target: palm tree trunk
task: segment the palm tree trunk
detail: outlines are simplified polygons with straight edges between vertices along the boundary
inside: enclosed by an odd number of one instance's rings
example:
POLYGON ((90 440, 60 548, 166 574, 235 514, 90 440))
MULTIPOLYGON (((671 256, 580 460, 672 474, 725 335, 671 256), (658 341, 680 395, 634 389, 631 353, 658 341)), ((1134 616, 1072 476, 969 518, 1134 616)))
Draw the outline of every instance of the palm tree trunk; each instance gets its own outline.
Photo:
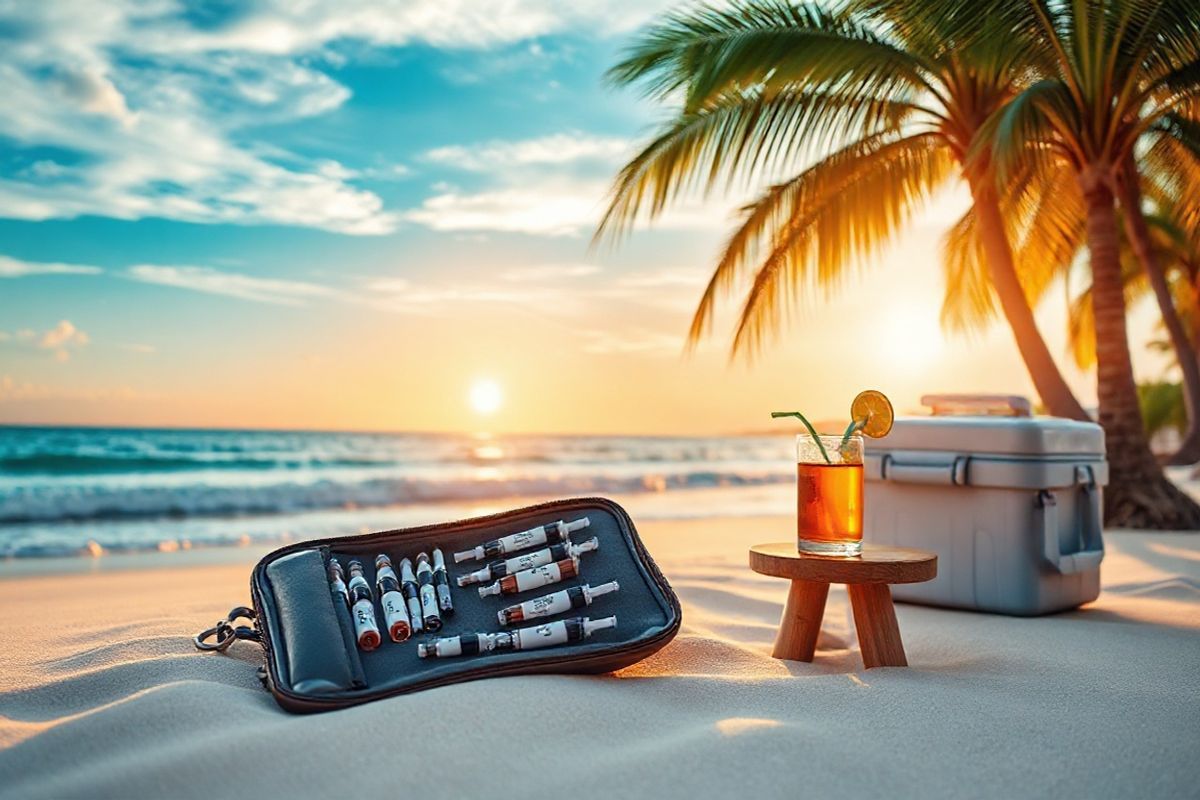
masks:
POLYGON ((1092 299, 1095 328, 1100 422, 1105 432, 1110 478, 1105 494, 1105 518, 1107 524, 1134 528, 1185 529, 1200 527, 1200 508, 1167 479, 1150 451, 1140 412, 1127 336, 1124 295, 1118 253, 1118 235, 1113 193, 1105 172, 1093 167, 1081 172, 1079 179, 1086 206, 1086 231, 1092 276, 1092 299))
POLYGON ((986 179, 968 175, 982 247, 985 252, 991 281, 1022 358, 1038 393, 1049 413, 1055 416, 1087 421, 1091 419, 1076 398, 1062 375, 1036 325, 1036 321, 1015 269, 1013 257, 995 190, 986 179))
POLYGON ((1151 240, 1141 203, 1141 194, 1136 167, 1130 157, 1119 175, 1118 185, 1126 235, 1135 254, 1148 277, 1182 373, 1184 400, 1188 423, 1178 449, 1166 462, 1172 464, 1189 464, 1200 460, 1200 364, 1197 360, 1197 354, 1174 304, 1170 289, 1151 240))

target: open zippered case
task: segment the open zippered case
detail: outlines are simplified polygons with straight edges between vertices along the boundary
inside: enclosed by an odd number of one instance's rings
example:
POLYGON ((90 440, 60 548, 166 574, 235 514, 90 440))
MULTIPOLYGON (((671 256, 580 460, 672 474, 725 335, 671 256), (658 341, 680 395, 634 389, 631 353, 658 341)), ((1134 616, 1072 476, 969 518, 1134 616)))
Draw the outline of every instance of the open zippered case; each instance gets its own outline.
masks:
POLYGON ((603 673, 626 667, 656 652, 673 638, 682 622, 679 601, 644 547, 628 514, 617 504, 604 498, 583 498, 552 502, 480 518, 391 531, 294 543, 269 553, 255 567, 250 581, 253 609, 235 608, 228 618, 196 638, 198 647, 223 650, 238 637, 260 642, 266 659, 259 676, 283 708, 297 712, 329 710, 428 688, 475 679, 531 673, 603 673), (512 594, 481 597, 477 585, 459 586, 456 579, 491 562, 520 556, 554 545, 554 540, 495 556, 455 563, 452 555, 514 533, 586 518, 588 527, 568 535, 575 546, 596 537, 598 548, 578 555, 579 574, 567 580, 512 594), (387 555, 400 575, 402 558, 416 562, 419 552, 432 553, 438 547, 444 554, 454 612, 443 614, 441 631, 416 633, 400 643, 391 640, 376 585, 376 556, 387 555), (597 630, 589 637, 537 649, 507 649, 453 657, 418 657, 418 645, 461 634, 504 633, 582 617, 594 620, 616 616, 616 627, 597 630), (382 643, 368 652, 359 647, 351 611, 330 584, 330 558, 344 565, 358 559, 371 592, 382 643), (498 612, 505 607, 585 584, 593 586, 616 581, 620 590, 594 598, 592 604, 508 626, 501 625, 498 612), (238 617, 251 617, 255 627, 232 625, 238 617))

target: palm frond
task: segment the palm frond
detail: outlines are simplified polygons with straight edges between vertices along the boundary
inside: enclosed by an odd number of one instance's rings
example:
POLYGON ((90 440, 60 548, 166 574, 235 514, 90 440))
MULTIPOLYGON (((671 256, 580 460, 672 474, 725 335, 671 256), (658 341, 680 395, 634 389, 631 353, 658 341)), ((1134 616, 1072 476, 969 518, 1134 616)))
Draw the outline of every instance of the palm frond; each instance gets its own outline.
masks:
POLYGON ((988 156, 980 148, 990 148, 990 155, 1000 181, 1005 182, 1023 160, 1028 161, 1030 156, 1045 150, 1030 147, 1031 143, 1058 141, 1068 157, 1074 157, 1076 164, 1082 163, 1085 157, 1070 141, 1054 140, 1053 132, 1077 127, 1075 112, 1063 83, 1057 80, 1048 79, 1036 82, 1019 93, 1002 109, 985 123, 972 156, 973 161, 988 156))
POLYGON ((778 91, 761 88, 732 94, 694 113, 687 113, 668 123, 619 173, 610 194, 610 203, 592 240, 596 245, 607 236, 619 237, 645 212, 652 220, 674 200, 691 192, 707 193, 723 180, 726 186, 740 178, 747 183, 798 162, 805 153, 828 146, 834 138, 853 131, 865 136, 883 130, 897 130, 905 119, 919 110, 909 103, 848 97, 821 91, 789 89, 778 91))
POLYGON ((822 160, 800 176, 787 222, 771 234, 769 252, 760 264, 746 296, 734 336, 732 354, 756 352, 779 321, 779 313, 804 292, 820 289, 827 293, 838 289, 851 266, 863 264, 909 220, 915 210, 955 171, 956 162, 937 134, 923 133, 896 139, 857 152, 843 151, 844 158, 822 160))
POLYGON ((976 217, 973 206, 947 231, 942 240, 942 265, 945 289, 940 314, 941 325, 946 330, 957 333, 964 333, 983 330, 997 315, 998 307, 990 276, 987 269, 987 258, 978 234, 976 217))

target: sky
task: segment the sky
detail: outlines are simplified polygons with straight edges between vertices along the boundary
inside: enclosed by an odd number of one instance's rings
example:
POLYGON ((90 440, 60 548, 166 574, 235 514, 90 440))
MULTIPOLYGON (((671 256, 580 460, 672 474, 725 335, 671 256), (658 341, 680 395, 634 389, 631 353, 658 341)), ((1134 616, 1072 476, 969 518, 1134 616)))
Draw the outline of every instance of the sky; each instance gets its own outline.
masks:
MULTIPOLYGON (((949 186, 895 243, 832 296, 804 297, 774 342, 753 361, 728 359, 731 297, 710 339, 686 356, 683 337, 717 251, 747 196, 695 198, 612 247, 589 248, 612 176, 670 110, 604 84, 603 75, 638 31, 670 3, 531 0, 217 2, 0 2, 0 76, 6 112, 0 116, 0 423, 450 431, 709 434, 771 429, 768 411, 798 409, 817 418, 842 419, 859 389, 880 388, 904 411, 917 411, 924 392, 975 391, 1033 394, 1008 332, 1000 325, 966 339, 941 332, 939 238, 967 203, 961 187, 949 186)), ((1051 292, 1038 313, 1043 332, 1083 402, 1094 403, 1094 378, 1066 364, 1065 288, 1051 292)), ((1131 335, 1139 377, 1158 378, 1165 364, 1143 346, 1155 336, 1153 308, 1134 309, 1131 335)))

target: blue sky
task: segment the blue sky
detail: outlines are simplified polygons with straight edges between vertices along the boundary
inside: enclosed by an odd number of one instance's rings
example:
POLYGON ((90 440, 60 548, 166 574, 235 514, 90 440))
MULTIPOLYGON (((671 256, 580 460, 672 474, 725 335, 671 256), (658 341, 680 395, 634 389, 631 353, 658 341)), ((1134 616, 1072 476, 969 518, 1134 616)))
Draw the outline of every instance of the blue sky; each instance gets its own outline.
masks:
MULTIPOLYGON (((910 406, 922 390, 965 388, 1027 391, 1028 383, 1003 331, 970 342, 944 343, 935 323, 939 296, 936 242, 960 198, 950 194, 882 261, 881 274, 818 308, 755 366, 727 366, 721 337, 690 360, 679 357, 688 318, 739 196, 692 203, 613 250, 590 251, 587 244, 613 173, 665 111, 603 85, 602 74, 640 26, 669 4, 634 2, 345 2, 197 4, 142 2, 16 4, 0 11, 0 80, 6 88, 6 113, 0 117, 0 421, 445 429, 455 427, 468 386, 483 376, 500 382, 510 400, 491 427, 516 430, 734 430, 757 427, 766 407, 806 402, 819 414, 834 415, 859 387, 881 384, 910 406), (914 348, 877 347, 891 325, 917 332, 914 348)), ((1084 395, 1091 381, 1072 375, 1084 395)))

